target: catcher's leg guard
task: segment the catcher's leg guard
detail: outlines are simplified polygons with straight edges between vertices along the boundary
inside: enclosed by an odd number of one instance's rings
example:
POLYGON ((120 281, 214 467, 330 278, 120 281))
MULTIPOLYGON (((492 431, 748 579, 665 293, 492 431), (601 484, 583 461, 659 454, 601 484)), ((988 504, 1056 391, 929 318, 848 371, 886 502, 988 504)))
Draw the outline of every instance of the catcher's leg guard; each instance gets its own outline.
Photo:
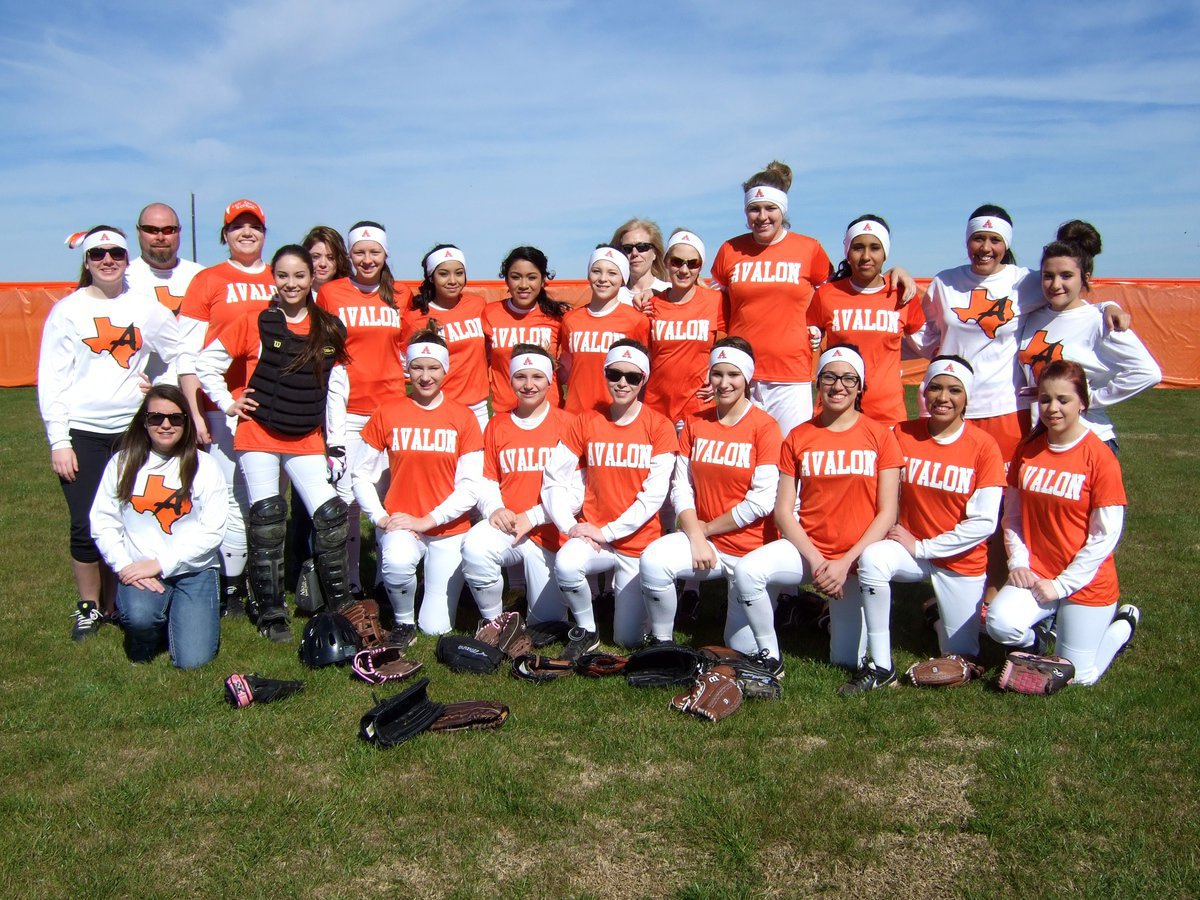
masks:
POLYGON ((323 504, 313 513, 314 537, 314 559, 326 606, 330 610, 338 610, 351 600, 348 578, 348 566, 346 545, 348 536, 347 505, 341 498, 335 496, 323 504))
POLYGON ((286 533, 286 504, 282 497, 277 495, 254 503, 250 508, 248 533, 250 578, 256 605, 259 611, 257 624, 264 624, 262 618, 270 613, 275 619, 279 618, 276 610, 282 611, 285 620, 283 567, 284 561, 284 544, 286 533))

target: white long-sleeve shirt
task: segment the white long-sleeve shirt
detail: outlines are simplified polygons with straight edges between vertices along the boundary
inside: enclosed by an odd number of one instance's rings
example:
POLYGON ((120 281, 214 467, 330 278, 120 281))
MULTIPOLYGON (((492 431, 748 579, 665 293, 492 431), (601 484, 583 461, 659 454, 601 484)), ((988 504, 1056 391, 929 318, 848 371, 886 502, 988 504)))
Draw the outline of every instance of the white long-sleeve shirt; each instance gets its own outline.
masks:
POLYGON ((147 295, 127 290, 111 300, 95 287, 86 287, 69 294, 53 306, 43 329, 38 369, 38 401, 51 449, 71 447, 69 431, 73 429, 112 435, 124 431, 143 400, 142 377, 153 351, 171 368, 183 352, 179 327, 171 312, 147 295))
POLYGON ((228 509, 227 484, 217 464, 207 453, 197 453, 198 464, 189 500, 175 495, 180 487, 179 458, 160 456, 152 450, 137 475, 130 501, 118 502, 116 494, 121 472, 119 454, 108 461, 94 500, 90 518, 92 535, 104 559, 115 572, 137 561, 153 559, 159 562, 164 578, 195 572, 220 565, 219 547, 225 532, 228 509))

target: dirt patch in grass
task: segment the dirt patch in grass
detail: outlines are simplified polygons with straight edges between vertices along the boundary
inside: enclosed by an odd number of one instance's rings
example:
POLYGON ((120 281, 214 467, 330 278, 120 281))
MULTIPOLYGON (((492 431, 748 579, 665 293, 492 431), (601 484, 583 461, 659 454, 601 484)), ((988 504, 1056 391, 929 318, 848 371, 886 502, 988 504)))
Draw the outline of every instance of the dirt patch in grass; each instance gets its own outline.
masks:
POLYGON ((855 802, 867 807, 880 816, 881 822, 889 822, 906 829, 964 825, 974 813, 967 791, 978 775, 973 764, 948 763, 925 757, 911 758, 899 773, 892 770, 889 757, 881 756, 876 772, 864 772, 861 779, 837 779, 832 783, 855 802))

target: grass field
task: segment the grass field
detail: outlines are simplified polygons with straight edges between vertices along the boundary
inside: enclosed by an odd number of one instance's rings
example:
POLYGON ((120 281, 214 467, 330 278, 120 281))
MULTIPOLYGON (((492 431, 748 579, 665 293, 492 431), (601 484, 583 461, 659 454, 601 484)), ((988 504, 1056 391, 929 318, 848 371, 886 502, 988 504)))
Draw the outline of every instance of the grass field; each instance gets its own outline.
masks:
MULTIPOLYGON (((423 637, 412 652, 425 662, 434 700, 486 697, 508 703, 513 715, 501 732, 427 736, 383 753, 357 740, 358 719, 372 704, 371 689, 340 669, 304 670, 291 647, 268 644, 244 621, 226 622, 216 663, 190 674, 174 671, 166 658, 135 668, 125 660, 116 628, 78 646, 67 639, 73 598, 66 547, 66 507, 51 472, 32 388, 0 390, 0 591, 9 648, 0 655, 0 892, 5 896, 600 897, 1192 897, 1200 894, 1197 824, 1200 820, 1200 631, 1192 618, 1200 563, 1200 392, 1154 391, 1115 410, 1131 507, 1118 557, 1124 596, 1145 612, 1136 642, 1098 685, 1041 699, 1000 693, 981 683, 946 692, 900 689, 845 701, 834 695, 845 674, 826 665, 827 640, 815 633, 783 634, 788 676, 782 702, 751 704, 714 727, 667 710, 670 692, 577 678, 537 687, 506 676, 455 676, 433 660, 434 641, 423 637), (222 682, 234 670, 307 680, 306 692, 281 704, 231 711, 222 698, 222 682)), ((898 666, 935 652, 934 635, 920 627, 919 593, 897 591, 894 631, 898 666)), ((718 641, 722 611, 714 597, 686 640, 718 641)))

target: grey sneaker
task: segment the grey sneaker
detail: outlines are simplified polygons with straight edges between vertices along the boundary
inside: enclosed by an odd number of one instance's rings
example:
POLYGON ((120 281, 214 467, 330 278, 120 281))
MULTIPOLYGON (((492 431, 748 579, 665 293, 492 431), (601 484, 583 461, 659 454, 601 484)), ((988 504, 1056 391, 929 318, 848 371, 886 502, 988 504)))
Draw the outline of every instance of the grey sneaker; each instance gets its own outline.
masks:
POLYGON ((104 620, 103 616, 95 602, 80 600, 74 613, 71 637, 74 642, 82 641, 96 634, 104 620))
POLYGON ((898 678, 894 668, 884 669, 878 667, 868 659, 864 659, 860 667, 849 680, 838 689, 838 695, 844 697, 853 696, 866 693, 877 688, 898 686, 898 678))
POLYGON ((405 649, 412 645, 415 641, 417 636, 417 625, 410 623, 397 623, 388 634, 385 644, 405 649))
POLYGON ((568 642, 559 658, 573 663, 586 653, 594 652, 599 649, 598 633, 587 631, 579 627, 574 627, 568 634, 568 642))

